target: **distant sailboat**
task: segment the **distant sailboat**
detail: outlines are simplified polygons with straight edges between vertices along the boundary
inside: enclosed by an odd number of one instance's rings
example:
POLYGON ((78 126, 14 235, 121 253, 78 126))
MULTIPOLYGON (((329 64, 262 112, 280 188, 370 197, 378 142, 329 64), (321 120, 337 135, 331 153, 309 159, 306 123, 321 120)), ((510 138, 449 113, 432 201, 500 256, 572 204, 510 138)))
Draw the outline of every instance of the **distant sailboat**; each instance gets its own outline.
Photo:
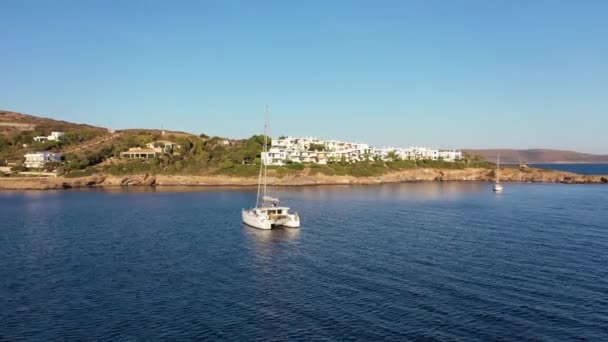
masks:
POLYGON ((503 187, 500 183, 499 177, 500 175, 500 168, 499 170, 500 164, 500 153, 498 153, 497 157, 497 161, 495 173, 495 183, 493 187, 493 191, 496 192, 501 192, 503 191, 503 187))
POLYGON ((255 208, 242 210, 242 221, 246 224, 253 227, 261 229, 270 229, 282 226, 292 228, 299 228, 300 224, 300 219, 298 214, 289 214, 290 207, 278 207, 279 199, 268 195, 267 186, 267 174, 266 155, 268 148, 268 143, 267 139, 269 127, 269 111, 267 106, 266 113, 266 121, 264 133, 264 140, 263 151, 261 157, 261 164, 258 184, 258 188, 255 208))

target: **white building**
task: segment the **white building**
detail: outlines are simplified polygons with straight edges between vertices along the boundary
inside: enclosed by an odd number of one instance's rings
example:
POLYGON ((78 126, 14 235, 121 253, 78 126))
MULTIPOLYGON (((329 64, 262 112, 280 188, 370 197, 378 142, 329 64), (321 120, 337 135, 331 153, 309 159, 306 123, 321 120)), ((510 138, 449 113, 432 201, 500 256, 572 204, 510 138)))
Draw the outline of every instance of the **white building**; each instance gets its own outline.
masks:
POLYGON ((153 150, 158 153, 165 153, 170 154, 175 152, 175 151, 180 149, 181 147, 180 145, 174 142, 166 140, 159 140, 146 144, 146 148, 153 150))
POLYGON ((409 156, 410 159, 423 160, 439 160, 439 151, 437 150, 425 147, 410 147, 405 149, 405 153, 409 156))
POLYGON ((52 133, 48 136, 37 136, 33 138, 34 141, 39 142, 43 142, 47 140, 52 141, 60 141, 60 138, 66 134, 63 132, 50 132, 52 133))
POLYGON ((120 155, 121 158, 130 159, 149 159, 154 158, 159 154, 153 149, 148 148, 144 148, 134 147, 136 148, 131 148, 130 147, 128 151, 121 152, 120 155))
POLYGON ((439 151, 439 158, 445 161, 449 161, 451 162, 460 160, 464 159, 463 153, 461 151, 455 150, 441 150, 443 151, 439 151))
POLYGON ((65 133, 63 132, 53 132, 46 138, 51 141, 59 141, 61 137, 65 135, 65 133))
POLYGON ((267 153, 262 155, 263 161, 269 165, 284 165, 289 162, 294 163, 307 163, 326 164, 333 161, 335 162, 340 161, 357 162, 372 158, 371 148, 367 144, 353 143, 332 140, 327 141, 312 137, 299 138, 287 137, 282 137, 272 141, 272 144, 267 153))
POLYGON ((43 151, 45 152, 41 152, 31 153, 25 155, 25 161, 24 165, 28 168, 43 168, 47 163, 52 162, 61 162, 61 154, 57 153, 43 151))
POLYGON ((329 162, 337 162, 341 161, 352 162, 372 161, 376 159, 385 160, 390 160, 389 156, 407 160, 437 160, 442 159, 448 161, 453 161, 462 159, 462 153, 456 150, 448 151, 444 151, 441 155, 439 150, 423 147, 417 147, 399 148, 395 147, 381 148, 372 148, 368 144, 347 142, 334 140, 327 141, 311 137, 300 138, 288 137, 283 137, 273 140, 268 152, 262 154, 262 159, 268 165, 284 165, 288 163, 309 163, 326 164, 329 162))

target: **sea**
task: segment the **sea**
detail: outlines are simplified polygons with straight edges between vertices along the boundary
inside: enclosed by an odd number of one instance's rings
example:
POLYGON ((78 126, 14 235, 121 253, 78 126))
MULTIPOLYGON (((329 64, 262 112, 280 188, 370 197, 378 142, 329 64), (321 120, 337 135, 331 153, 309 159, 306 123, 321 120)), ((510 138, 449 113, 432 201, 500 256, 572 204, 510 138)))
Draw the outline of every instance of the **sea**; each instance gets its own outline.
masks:
POLYGON ((260 341, 546 341, 608 341, 608 185, 506 184, 503 194, 494 194, 489 183, 443 182, 361 186, 330 186, 279 188, 271 190, 302 217, 301 229, 258 230, 241 224, 241 210, 255 203, 255 188, 145 188, 90 190, 0 192, 0 341, 260 341))
POLYGON ((546 169, 550 169, 562 171, 572 172, 580 174, 589 175, 608 175, 608 164, 603 164, 531 164, 530 166, 546 169))

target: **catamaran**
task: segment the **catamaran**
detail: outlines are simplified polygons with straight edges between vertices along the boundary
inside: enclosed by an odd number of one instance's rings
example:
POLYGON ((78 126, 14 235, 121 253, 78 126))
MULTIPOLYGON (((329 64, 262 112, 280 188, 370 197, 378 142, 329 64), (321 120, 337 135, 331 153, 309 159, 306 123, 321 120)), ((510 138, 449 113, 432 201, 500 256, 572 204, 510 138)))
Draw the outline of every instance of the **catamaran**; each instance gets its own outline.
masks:
POLYGON ((499 175, 500 155, 498 152, 497 159, 497 163, 495 173, 495 183, 493 187, 493 191, 496 192, 501 192, 503 191, 503 187, 501 183, 500 185, 499 175))
POLYGON ((263 151, 261 155, 261 163, 258 181, 258 187, 255 207, 250 209, 242 209, 242 216, 243 223, 256 228, 263 229, 271 229, 277 227, 299 228, 300 224, 300 219, 298 213, 292 214, 289 212, 290 208, 288 207, 279 206, 279 199, 269 195, 267 188, 267 167, 266 162, 268 147, 269 119, 269 111, 267 106, 266 111, 266 120, 264 132, 264 140, 263 151))

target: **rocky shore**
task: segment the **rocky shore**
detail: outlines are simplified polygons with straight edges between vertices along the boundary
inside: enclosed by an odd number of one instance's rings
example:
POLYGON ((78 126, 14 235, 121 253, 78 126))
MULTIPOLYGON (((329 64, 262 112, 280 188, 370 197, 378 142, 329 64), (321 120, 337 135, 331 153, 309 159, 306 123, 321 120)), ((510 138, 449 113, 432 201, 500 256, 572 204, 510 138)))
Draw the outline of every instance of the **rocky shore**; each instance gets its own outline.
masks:
MULTIPOLYGON (((77 178, 48 178, 4 177, 0 178, 0 190, 40 190, 82 188, 136 186, 257 186, 257 177, 235 177, 216 175, 190 176, 181 175, 177 176, 144 174, 124 176, 116 176, 100 174, 77 178)), ((353 184, 359 185, 393 183, 435 181, 476 181, 489 182, 494 180, 493 170, 470 168, 457 170, 447 169, 415 169, 392 172, 375 177, 331 176, 319 174, 314 175, 304 172, 283 177, 269 177, 269 184, 279 186, 299 186, 353 184)), ((578 184, 608 184, 608 176, 597 176, 581 175, 567 172, 529 168, 523 169, 507 169, 501 170, 501 181, 508 182, 536 182, 578 184)))

